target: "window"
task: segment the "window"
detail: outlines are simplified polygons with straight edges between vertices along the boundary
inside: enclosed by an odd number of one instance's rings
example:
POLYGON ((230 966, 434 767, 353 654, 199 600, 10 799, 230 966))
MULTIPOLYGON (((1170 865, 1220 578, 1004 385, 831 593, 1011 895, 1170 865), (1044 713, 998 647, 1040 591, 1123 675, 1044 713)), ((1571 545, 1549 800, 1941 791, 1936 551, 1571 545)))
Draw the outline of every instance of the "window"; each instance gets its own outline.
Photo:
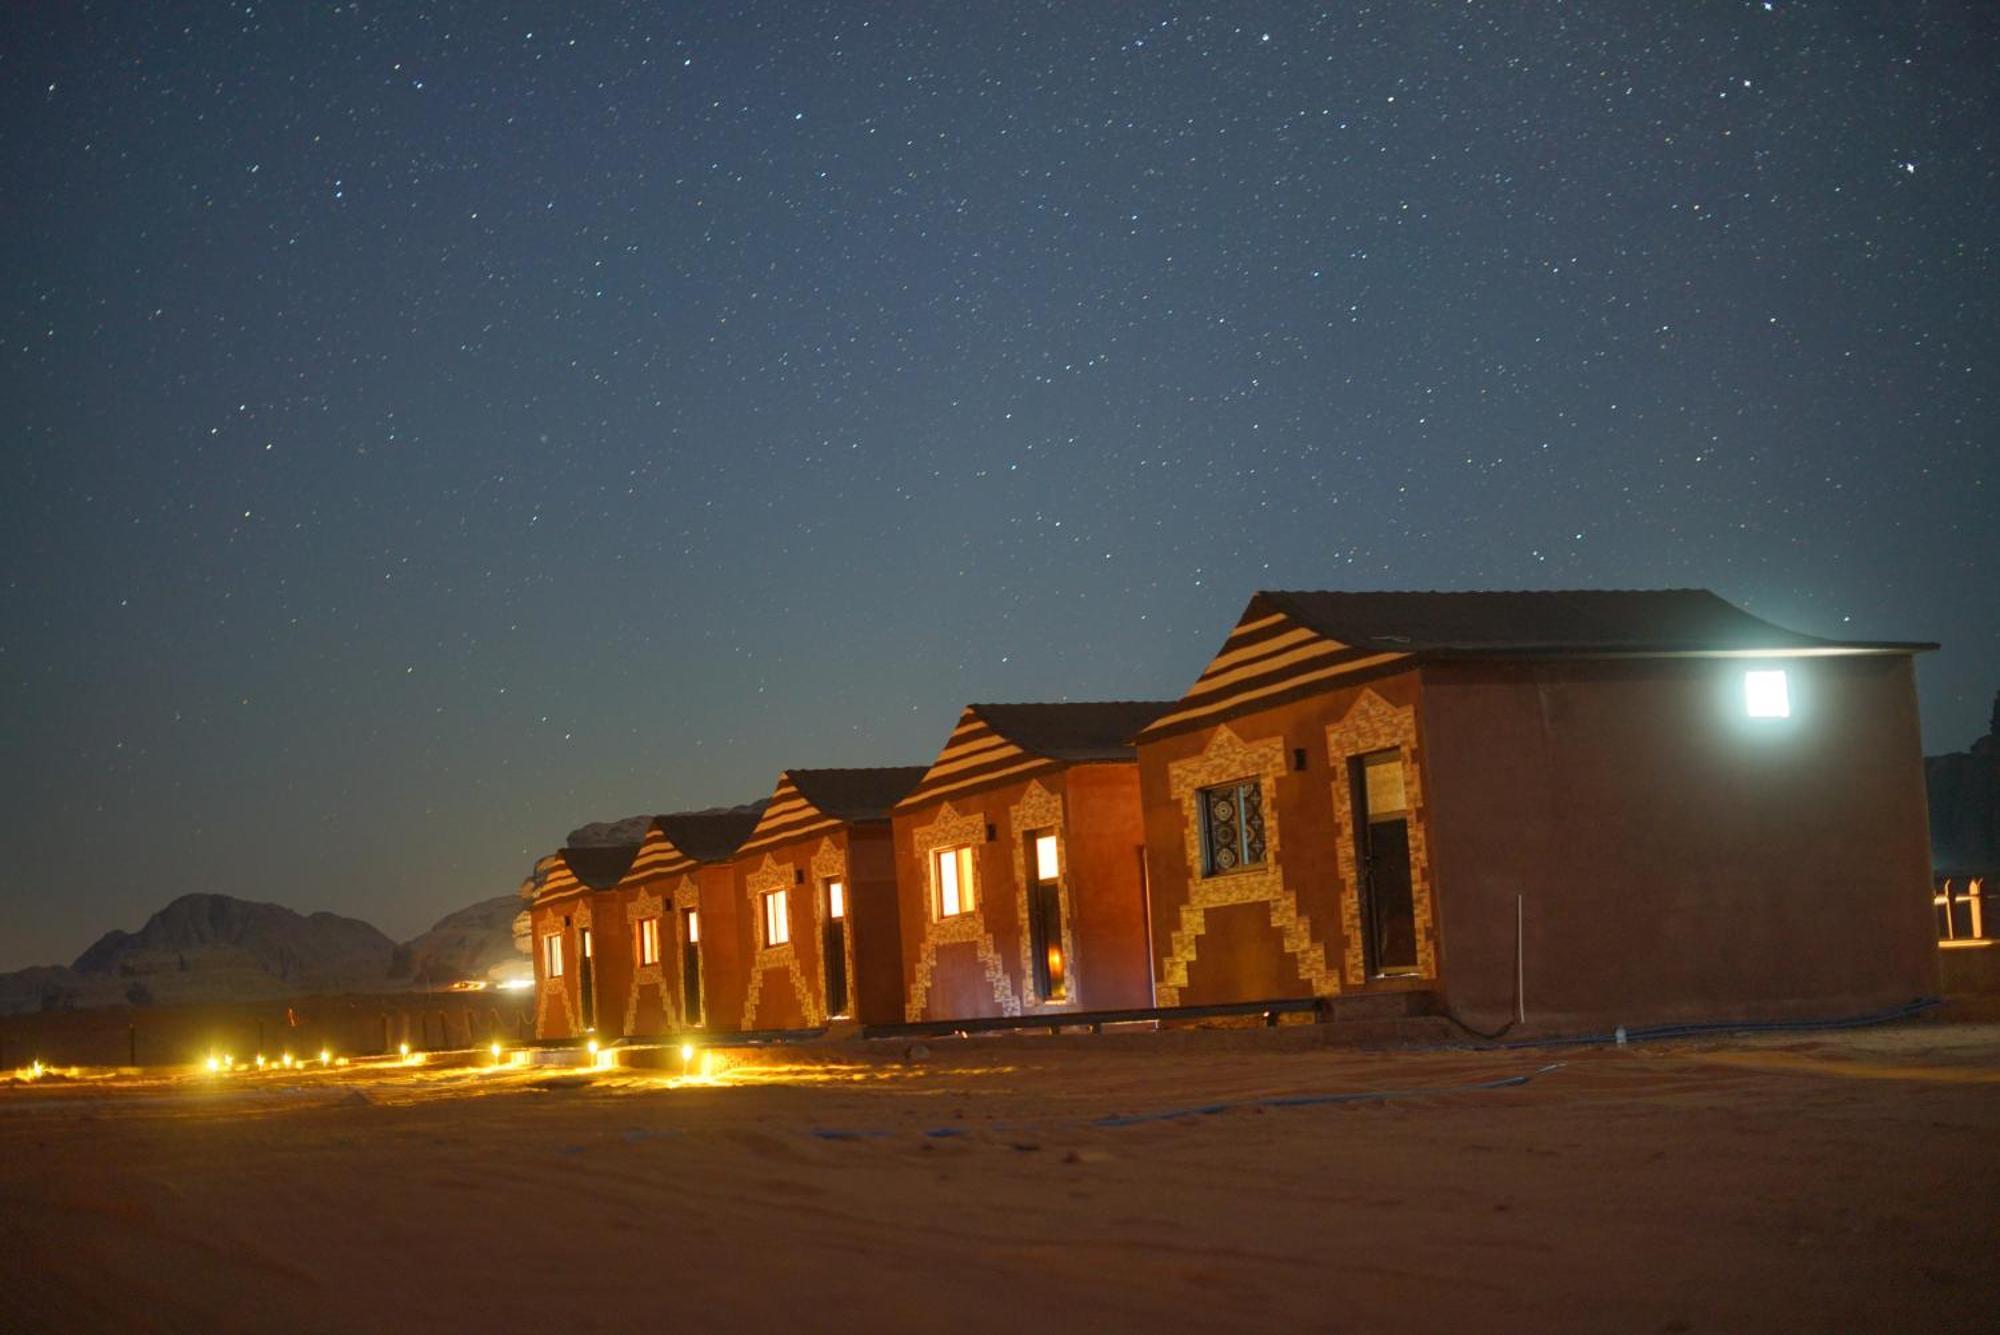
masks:
POLYGON ((698 944, 700 940, 700 923, 698 910, 690 908, 685 913, 687 934, 686 940, 690 944, 698 944))
POLYGON ((579 928, 580 954, 582 959, 589 960, 593 958, 592 939, 591 928, 579 928))
POLYGON ((1223 874, 1262 864, 1265 860, 1266 846, 1260 784, 1257 779, 1245 779, 1199 791, 1204 876, 1223 874))
POLYGON ((974 904, 973 847, 961 846, 956 848, 940 849, 934 855, 935 915, 939 918, 949 918, 972 912, 974 904))
POLYGON ((839 880, 830 880, 825 883, 829 918, 837 920, 845 917, 845 898, 844 883, 839 880))
POLYGON ((545 978, 557 978, 563 975, 562 937, 560 932, 550 932, 543 935, 544 973, 545 978))
POLYGON ((1783 669, 1746 671, 1744 680, 1746 713, 1752 718, 1788 719, 1790 712, 1787 676, 1783 669))
POLYGON ((762 897, 764 932, 764 943, 767 948, 786 944, 790 939, 790 927, 787 903, 789 893, 783 889, 765 893, 762 897))
POLYGON ((1052 832, 1033 835, 1033 843, 1035 863, 1035 880, 1039 882, 1053 882, 1059 879, 1060 873, 1057 835, 1052 832))
POLYGON ((659 932, 660 920, 657 916, 639 919, 637 939, 637 962, 641 967, 659 964, 659 932))

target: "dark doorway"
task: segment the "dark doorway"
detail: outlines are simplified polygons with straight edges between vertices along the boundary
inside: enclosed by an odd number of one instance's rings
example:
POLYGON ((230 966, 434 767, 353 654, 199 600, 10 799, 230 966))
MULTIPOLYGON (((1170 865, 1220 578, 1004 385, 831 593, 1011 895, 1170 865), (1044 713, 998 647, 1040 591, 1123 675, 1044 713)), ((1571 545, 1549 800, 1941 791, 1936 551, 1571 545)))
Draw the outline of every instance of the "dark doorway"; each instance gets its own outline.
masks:
POLYGON ((685 1022, 691 1026, 702 1025, 704 1021, 702 1001, 700 937, 700 922, 698 910, 691 908, 683 910, 682 980, 685 1022))
POLYGON ((849 1010, 848 983, 846 960, 846 888, 843 880, 827 880, 822 898, 824 907, 823 960, 827 1013, 829 1017, 845 1017, 849 1010))
POLYGON ((1367 968, 1371 976, 1413 975, 1418 968, 1409 839, 1409 820, 1403 759, 1399 748, 1358 756, 1350 760, 1358 878, 1367 968))
POLYGON ((594 988, 594 966, 592 932, 589 927, 579 928, 579 987, 582 1024, 586 1030, 594 1030, 596 1026, 594 988))
POLYGON ((1058 837, 1052 830, 1027 834, 1027 863, 1030 874, 1029 907, 1030 953, 1037 997, 1046 1002, 1067 1000, 1067 960, 1064 954, 1060 889, 1060 851, 1058 837))

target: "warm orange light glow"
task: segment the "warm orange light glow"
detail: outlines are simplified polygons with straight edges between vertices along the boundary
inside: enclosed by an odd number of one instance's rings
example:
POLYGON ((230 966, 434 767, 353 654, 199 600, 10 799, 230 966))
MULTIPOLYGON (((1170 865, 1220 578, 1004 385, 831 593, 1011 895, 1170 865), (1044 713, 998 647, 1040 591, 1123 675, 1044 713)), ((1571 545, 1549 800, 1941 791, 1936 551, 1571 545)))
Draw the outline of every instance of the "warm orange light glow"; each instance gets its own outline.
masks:
POLYGON ((683 1060, 684 1064, 690 1061, 693 1057, 696 1050, 693 1044, 684 1042, 681 1046, 680 1053, 683 1060))
POLYGON ((971 912, 974 907, 973 849, 969 846, 937 850, 934 860, 936 887, 935 907, 938 918, 948 918, 971 912))
POLYGON ((411 1050, 409 1042, 404 1042, 399 1045, 400 1055, 405 1058, 409 1057, 411 1050))
POLYGON ((322 1049, 319 1054, 319 1060, 323 1066, 329 1064, 331 1055, 328 1050, 322 1049))
POLYGON ((221 1068, 221 1061, 216 1055, 210 1055, 206 1060, 206 1069, 212 1073, 219 1072, 221 1068))
POLYGON ((490 1044, 490 1054, 496 1063, 500 1061, 502 1056, 502 1045, 497 1041, 490 1044))

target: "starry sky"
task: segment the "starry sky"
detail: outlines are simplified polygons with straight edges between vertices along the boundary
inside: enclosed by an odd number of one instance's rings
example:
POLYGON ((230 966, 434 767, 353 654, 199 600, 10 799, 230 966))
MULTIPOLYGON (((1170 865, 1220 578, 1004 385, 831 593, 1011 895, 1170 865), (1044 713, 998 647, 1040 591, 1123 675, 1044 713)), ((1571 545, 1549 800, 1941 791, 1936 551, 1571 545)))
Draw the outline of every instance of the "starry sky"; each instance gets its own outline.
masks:
POLYGON ((1927 749, 1958 749, 1983 730, 2000 671, 2000 340, 1995 278, 2000 12, 1983 3, 810 5, 162 4, 7 5, 0 13, 0 399, 7 405, 0 676, 3 968, 62 960, 183 892, 214 891, 361 916, 402 938, 469 901, 503 893, 581 821, 764 797, 785 765, 926 764, 966 701, 1178 696, 1255 589, 1706 586, 1780 623, 1819 634, 1944 641, 1919 667, 1927 749))

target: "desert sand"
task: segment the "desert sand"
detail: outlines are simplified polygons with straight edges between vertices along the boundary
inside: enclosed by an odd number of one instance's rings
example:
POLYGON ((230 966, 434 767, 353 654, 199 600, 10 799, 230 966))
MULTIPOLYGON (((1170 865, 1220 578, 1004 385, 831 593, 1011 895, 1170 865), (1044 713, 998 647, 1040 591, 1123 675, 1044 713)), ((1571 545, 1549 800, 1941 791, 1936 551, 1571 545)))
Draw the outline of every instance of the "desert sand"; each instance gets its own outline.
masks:
POLYGON ((202 1072, 43 1079, 0 1086, 0 1330, 895 1330, 899 1331, 1346 1330, 1832 1331, 1994 1329, 2000 1314, 1993 1260, 2000 1237, 2000 1024, 1931 1021, 1869 1030, 1615 1047, 1368 1052, 1323 1045, 1311 1031, 950 1040, 697 1055, 691 1073, 395 1065, 215 1076, 202 1072))

